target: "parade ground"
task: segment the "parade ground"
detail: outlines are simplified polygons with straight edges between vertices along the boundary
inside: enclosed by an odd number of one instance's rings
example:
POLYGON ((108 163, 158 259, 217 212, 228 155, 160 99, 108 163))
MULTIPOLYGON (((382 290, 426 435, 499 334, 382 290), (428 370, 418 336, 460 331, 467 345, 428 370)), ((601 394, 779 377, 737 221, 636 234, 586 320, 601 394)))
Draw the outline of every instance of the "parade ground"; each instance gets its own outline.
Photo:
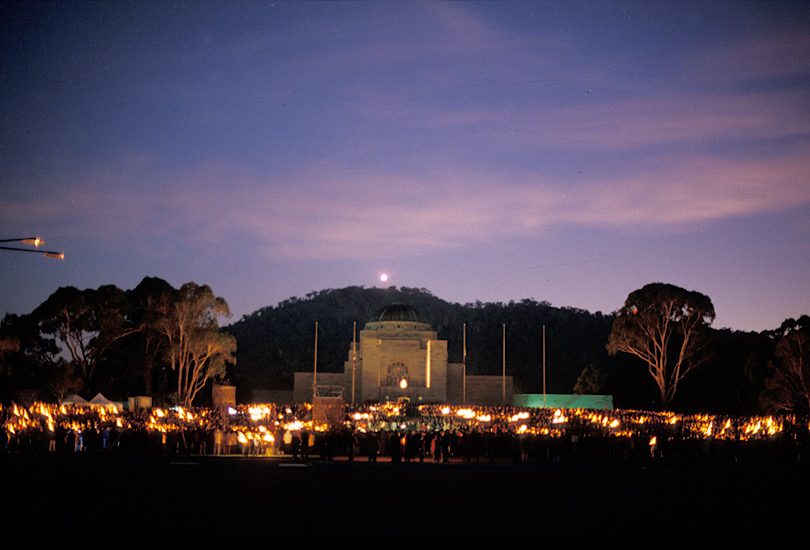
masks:
POLYGON ((619 465, 480 463, 369 463, 364 461, 296 462, 283 458, 106 456, 72 457, 1 455, 0 480, 5 488, 0 523, 5 537, 29 539, 45 537, 76 541, 102 537, 111 542, 149 538, 179 539, 256 537, 271 542, 276 539, 347 538, 385 543, 397 538, 527 538, 532 539, 597 537, 601 538, 744 537, 805 537, 810 478, 804 470, 783 465, 773 468, 763 465, 619 465))

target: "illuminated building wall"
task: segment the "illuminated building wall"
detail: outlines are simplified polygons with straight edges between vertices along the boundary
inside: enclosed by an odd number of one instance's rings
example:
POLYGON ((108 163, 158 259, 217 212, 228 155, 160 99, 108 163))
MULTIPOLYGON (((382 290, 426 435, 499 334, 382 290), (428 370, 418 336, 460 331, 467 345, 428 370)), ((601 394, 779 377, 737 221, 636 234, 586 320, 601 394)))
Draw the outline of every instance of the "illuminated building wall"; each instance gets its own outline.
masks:
MULTIPOLYGON (((394 401, 406 397, 415 403, 463 403, 463 364, 448 364, 447 341, 439 339, 437 333, 429 324, 419 321, 417 313, 412 307, 400 304, 393 304, 385 309, 377 320, 368 322, 359 334, 355 372, 355 402, 376 401, 394 401)), ((468 376, 468 403, 502 404, 502 380, 500 376, 468 376)), ((350 402, 352 397, 352 352, 350 344, 343 374, 318 374, 318 385, 343 385, 345 401, 350 402)), ((312 394, 312 373, 295 373, 295 401, 310 401, 312 394)), ((507 377, 507 403, 511 403, 512 379, 507 377)))
MULTIPOLYGON (((392 305, 385 309, 378 320, 366 323, 359 336, 355 393, 357 401, 384 401, 407 397, 416 402, 444 402, 447 398, 447 340, 438 340, 438 335, 429 324, 419 322, 414 309, 403 305, 392 305)), ((345 366, 346 396, 350 395, 352 361, 350 349, 345 366)))

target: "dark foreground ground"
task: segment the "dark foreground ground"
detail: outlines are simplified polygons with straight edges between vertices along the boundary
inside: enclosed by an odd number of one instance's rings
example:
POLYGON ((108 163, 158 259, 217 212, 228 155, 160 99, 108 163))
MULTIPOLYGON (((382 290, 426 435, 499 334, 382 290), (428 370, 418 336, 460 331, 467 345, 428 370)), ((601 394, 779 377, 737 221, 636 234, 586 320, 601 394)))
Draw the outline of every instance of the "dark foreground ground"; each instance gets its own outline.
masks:
POLYGON ((268 542, 289 536, 304 541, 317 537, 368 539, 384 543, 400 537, 426 538, 521 537, 541 540, 552 537, 727 537, 808 538, 810 523, 810 477, 805 470, 790 468, 707 466, 700 467, 497 464, 406 464, 347 462, 294 464, 284 460, 200 457, 167 458, 118 456, 65 458, 0 455, 1 508, 0 523, 4 538, 54 537, 77 542, 100 536, 113 543, 133 538, 260 537, 268 542))

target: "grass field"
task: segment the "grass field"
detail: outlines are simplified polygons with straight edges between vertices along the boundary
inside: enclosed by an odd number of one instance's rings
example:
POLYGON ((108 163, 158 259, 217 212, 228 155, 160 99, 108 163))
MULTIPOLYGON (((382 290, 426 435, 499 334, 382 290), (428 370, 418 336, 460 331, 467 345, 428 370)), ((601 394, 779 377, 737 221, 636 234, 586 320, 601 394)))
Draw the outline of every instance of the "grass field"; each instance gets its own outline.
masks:
POLYGON ((114 541, 138 538, 257 537, 271 541, 283 536, 303 540, 322 537, 372 539, 381 542, 404 537, 496 538, 601 537, 807 537, 809 478, 807 472, 783 467, 699 467, 548 465, 499 463, 404 464, 353 462, 315 462, 300 464, 278 459, 194 457, 88 457, 66 458, 2 455, 3 508, 0 523, 6 536, 26 538, 54 537, 78 541, 99 536, 114 541))

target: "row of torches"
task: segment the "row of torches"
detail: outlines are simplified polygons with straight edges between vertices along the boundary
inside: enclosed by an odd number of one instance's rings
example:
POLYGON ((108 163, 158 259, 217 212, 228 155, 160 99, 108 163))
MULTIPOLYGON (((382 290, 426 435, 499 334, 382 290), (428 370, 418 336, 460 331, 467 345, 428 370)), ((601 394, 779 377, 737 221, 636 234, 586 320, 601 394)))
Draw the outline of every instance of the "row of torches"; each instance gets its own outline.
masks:
MULTIPOLYGON (((694 415, 684 415, 671 412, 655 412, 626 410, 606 411, 587 409, 534 409, 503 407, 465 407, 442 405, 421 405, 419 409, 420 416, 401 423, 399 429, 411 429, 414 420, 421 429, 448 430, 469 428, 487 431, 497 428, 512 433, 542 435, 557 437, 576 430, 576 426, 614 437, 632 437, 661 431, 678 432, 684 437, 698 439, 750 440, 767 438, 782 433, 787 425, 810 431, 810 422, 803 423, 794 416, 721 417, 706 414, 694 415)), ((402 411, 398 404, 371 406, 368 413, 355 413, 352 418, 360 425, 360 421, 365 421, 367 426, 381 423, 380 419, 401 417, 402 411)))
MULTIPOLYGON (((344 427, 363 433, 382 430, 395 431, 498 431, 515 434, 527 434, 551 437, 561 437, 570 433, 600 434, 611 437, 650 437, 650 444, 655 445, 658 434, 667 433, 690 439, 760 440, 781 434, 787 428, 810 430, 810 422, 797 420, 795 416, 724 417, 704 414, 684 415, 675 413, 625 410, 606 411, 586 409, 535 409, 504 407, 481 407, 438 405, 421 405, 417 407, 418 416, 407 416, 405 404, 389 402, 352 408, 345 418, 344 427)), ((26 408, 13 403, 6 411, 3 429, 12 436, 26 430, 42 430, 55 431, 57 426, 78 433, 88 428, 103 429, 114 425, 117 429, 144 427, 147 431, 165 433, 196 429, 211 429, 220 424, 237 435, 240 444, 268 445, 274 443, 278 435, 290 432, 326 431, 330 426, 312 421, 312 405, 308 403, 296 407, 272 404, 244 405, 227 408, 224 423, 214 419, 213 409, 176 407, 148 409, 148 416, 125 413, 115 406, 57 405, 38 402, 26 408)))

